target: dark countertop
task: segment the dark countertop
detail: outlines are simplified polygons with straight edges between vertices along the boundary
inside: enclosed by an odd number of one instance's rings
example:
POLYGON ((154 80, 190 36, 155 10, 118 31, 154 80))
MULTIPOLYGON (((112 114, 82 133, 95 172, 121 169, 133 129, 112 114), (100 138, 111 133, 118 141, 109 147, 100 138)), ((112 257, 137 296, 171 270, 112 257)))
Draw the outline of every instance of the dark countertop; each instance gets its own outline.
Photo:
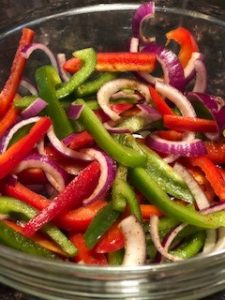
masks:
MULTIPOLYGON (((0 300, 38 300, 38 298, 33 297, 29 296, 17 291, 10 288, 4 286, 0 284, 0 300)), ((204 299, 205 300, 225 300, 225 293, 223 292, 219 293, 218 293, 212 296, 210 296, 204 299)))

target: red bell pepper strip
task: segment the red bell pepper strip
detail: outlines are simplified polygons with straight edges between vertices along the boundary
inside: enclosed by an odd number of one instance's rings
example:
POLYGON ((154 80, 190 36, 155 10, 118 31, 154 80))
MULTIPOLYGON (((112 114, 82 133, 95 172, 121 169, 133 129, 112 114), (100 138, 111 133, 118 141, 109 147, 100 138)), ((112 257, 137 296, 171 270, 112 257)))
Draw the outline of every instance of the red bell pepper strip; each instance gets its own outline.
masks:
POLYGON ((148 204, 141 204, 140 206, 141 212, 143 219, 145 219, 149 220, 150 217, 155 216, 159 216, 159 217, 164 215, 159 209, 157 206, 148 204))
POLYGON ((122 232, 118 226, 118 224, 114 224, 106 233, 101 239, 95 247, 94 250, 95 248, 96 253, 110 253, 121 249, 124 248, 124 244, 125 242, 124 237, 122 232))
POLYGON ((159 130, 161 131, 157 131, 157 135, 162 138, 170 141, 181 141, 183 137, 183 134, 180 132, 172 130, 159 130))
POLYGON ((152 102, 153 102, 156 108, 161 115, 166 115, 164 114, 170 115, 174 115, 174 113, 167 103, 165 101, 159 94, 152 86, 149 86, 149 90, 151 95, 152 102))
POLYGON ((223 143, 208 141, 204 143, 206 144, 205 145, 208 153, 207 157, 215 163, 218 164, 224 164, 225 162, 225 144, 223 143))
POLYGON ((22 32, 22 34, 17 51, 16 52, 15 57, 12 64, 11 71, 10 75, 3 89, 0 94, 0 116, 3 116, 6 112, 9 107, 12 103, 15 96, 20 83, 21 78, 23 73, 26 62, 26 60, 23 56, 21 50, 32 42, 34 34, 32 30, 28 28, 24 28, 22 32))
POLYGON ((86 131, 83 131, 83 132, 76 134, 71 142, 70 141, 69 147, 74 150, 78 150, 83 148, 92 146, 94 144, 94 140, 92 136, 86 131))
MULTIPOLYGON (((80 232, 78 231, 84 232, 98 211, 105 206, 107 202, 103 200, 98 200, 86 206, 82 207, 63 213, 56 218, 55 223, 60 227, 66 230, 80 232)), ((43 196, 34 192, 20 183, 19 182, 13 183, 10 182, 2 184, 1 190, 4 194, 20 200, 26 203, 39 210, 41 210, 45 208, 49 205, 50 201, 43 196)))
MULTIPOLYGON (((114 52, 110 53, 97 53, 97 62, 96 69, 97 71, 120 72, 132 71, 143 72, 152 72, 154 69, 156 60, 155 55, 147 53, 141 53, 119 52, 117 53, 114 52)), ((65 62, 63 66, 64 70, 68 72, 73 74, 81 68, 81 61, 77 58, 71 58, 65 62)))
POLYGON ((2 137, 9 128, 15 123, 16 119, 17 116, 19 111, 13 106, 15 105, 11 105, 11 106, 4 116, 2 118, 0 124, 0 137, 2 137))
POLYGON ((118 103, 116 104, 111 104, 110 107, 112 110, 118 114, 121 114, 131 109, 134 105, 130 103, 118 103))
POLYGON ((203 132, 203 133, 207 132, 211 132, 213 133, 218 131, 218 128, 216 122, 212 120, 188 117, 173 115, 164 115, 163 118, 164 126, 170 129, 172 129, 177 130, 182 132, 183 131, 203 132))
POLYGON ((33 235, 37 231, 47 223, 54 219, 60 214, 72 208, 76 208, 81 205, 83 200, 91 194, 95 187, 99 178, 100 172, 100 166, 98 162, 95 161, 90 164, 83 170, 79 174, 79 175, 72 180, 66 187, 63 192, 59 194, 51 201, 47 207, 42 210, 39 214, 28 222, 24 227, 24 234, 29 237, 33 235))
POLYGON ((32 150, 36 143, 40 141, 48 130, 52 124, 50 119, 47 117, 43 117, 33 126, 28 134, 10 147, 7 151, 0 155, 0 179, 4 178, 6 176, 12 172, 15 168, 32 150))
POLYGON ((185 28, 181 27, 179 27, 167 33, 166 36, 168 40, 168 42, 171 40, 173 40, 179 44, 181 48, 178 57, 179 55, 179 59, 183 67, 185 67, 190 59, 192 55, 193 52, 199 52, 199 48, 198 45, 190 31, 185 28))
MULTIPOLYGON (((62 251, 60 247, 59 247, 52 241, 46 238, 43 234, 39 233, 36 233, 32 238, 32 240, 38 244, 54 253, 55 253, 63 257, 67 257, 67 255, 62 251)), ((3 220, 3 222, 11 228, 13 229, 21 234, 23 234, 23 227, 19 226, 19 225, 14 223, 11 221, 7 220, 3 220)))
POLYGON ((108 263, 106 258, 104 254, 99 254, 94 252, 94 250, 89 250, 86 245, 85 240, 82 234, 75 234, 70 237, 70 240, 75 246, 78 250, 78 252, 74 259, 75 262, 80 262, 88 264, 97 265, 107 265, 108 263))
POLYGON ((191 158, 190 161, 192 165, 197 166, 203 171, 206 177, 215 193, 220 199, 221 201, 225 201, 225 180, 222 175, 219 168, 206 156, 200 156, 202 157, 195 158, 191 158))

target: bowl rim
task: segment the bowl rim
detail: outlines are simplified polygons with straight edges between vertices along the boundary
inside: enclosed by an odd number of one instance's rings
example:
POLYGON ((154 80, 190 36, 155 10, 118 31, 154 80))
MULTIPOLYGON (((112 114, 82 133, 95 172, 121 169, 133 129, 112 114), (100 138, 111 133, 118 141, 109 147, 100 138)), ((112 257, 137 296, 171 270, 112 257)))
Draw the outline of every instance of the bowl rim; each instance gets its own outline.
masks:
MULTIPOLYGON (((206 255, 201 255, 185 260, 168 263, 154 264, 153 263, 146 265, 132 267, 116 266, 100 266, 80 264, 57 260, 53 260, 28 254, 22 252, 0 244, 0 257, 8 258, 11 260, 15 260, 18 264, 25 263, 25 265, 34 267, 43 265, 43 268, 49 267, 53 267, 57 270, 70 271, 77 271, 82 273, 86 273, 102 275, 110 274, 111 275, 120 273, 124 274, 128 274, 131 272, 135 272, 135 274, 140 274, 148 272, 152 272, 173 271, 171 270, 181 271, 196 268, 196 265, 214 265, 215 263, 219 263, 225 259, 225 250, 220 252, 206 255)), ((63 11, 59 13, 55 13, 20 24, 0 34, 0 41, 5 38, 19 31, 24 27, 28 26, 30 27, 49 20, 66 16, 83 14, 87 13, 102 12, 110 10, 135 10, 140 4, 133 4, 125 2, 118 2, 111 4, 102 4, 83 6, 63 11)), ((185 16, 196 17, 225 27, 225 21, 219 19, 215 17, 207 15, 203 13, 185 9, 179 8, 179 11, 185 16)), ((167 13, 177 14, 177 8, 172 8, 164 6, 162 7, 156 6, 156 11, 167 13)))

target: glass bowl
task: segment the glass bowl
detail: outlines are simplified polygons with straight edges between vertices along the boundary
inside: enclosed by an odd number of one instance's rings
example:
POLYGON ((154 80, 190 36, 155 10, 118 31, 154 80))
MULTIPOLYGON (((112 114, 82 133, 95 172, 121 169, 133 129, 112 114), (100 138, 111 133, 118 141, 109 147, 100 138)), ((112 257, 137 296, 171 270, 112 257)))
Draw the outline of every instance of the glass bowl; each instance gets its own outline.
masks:
MULTIPOLYGON (((51 261, 24 254, 0 245, 0 282, 30 294, 45 299, 152 299, 198 299, 224 289, 225 285, 225 253, 195 258, 179 263, 143 266, 134 268, 108 267, 93 267, 64 262, 51 261)), ((131 20, 134 9, 140 4, 137 0, 127 3, 112 3, 112 1, 74 1, 37 0, 29 1, 21 0, 16 2, 3 0, 0 16, 0 84, 2 85, 7 77, 22 27, 28 26, 34 29, 36 33, 36 39, 50 46, 56 52, 65 52, 68 56, 76 49, 94 46, 97 51, 109 51, 126 50, 131 33, 131 20)), ((205 56, 209 73, 209 92, 221 96, 225 96, 225 85, 223 84, 225 72, 225 8, 224 1, 200 1, 156 1, 157 7, 156 18, 151 22, 149 30, 163 37, 164 33, 179 25, 183 25, 193 31, 197 38, 201 49, 205 56)), ((46 60, 42 55, 35 54, 29 63, 25 74, 31 78, 35 68, 46 60)))

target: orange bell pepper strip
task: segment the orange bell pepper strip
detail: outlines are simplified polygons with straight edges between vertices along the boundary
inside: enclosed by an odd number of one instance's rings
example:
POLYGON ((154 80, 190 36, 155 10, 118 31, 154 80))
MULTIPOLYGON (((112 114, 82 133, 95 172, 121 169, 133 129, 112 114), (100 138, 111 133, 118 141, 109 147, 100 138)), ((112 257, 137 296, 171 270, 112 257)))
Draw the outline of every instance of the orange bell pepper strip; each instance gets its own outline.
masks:
POLYGON ((212 188, 221 201, 225 201, 225 180, 221 173, 219 168, 206 156, 200 156, 202 157, 192 158, 191 157, 190 161, 192 165, 197 166, 203 171, 212 188))
POLYGON ((163 119, 164 126, 170 129, 171 129, 183 132, 184 131, 189 131, 206 133, 207 132, 215 133, 219 130, 218 129, 216 122, 213 120, 204 119, 188 117, 183 116, 171 115, 165 115, 164 114, 163 119))
POLYGON ((195 40, 195 39, 190 31, 183 27, 179 27, 167 33, 166 36, 168 40, 167 44, 170 40, 173 40, 179 44, 180 46, 180 51, 178 56, 181 63, 184 68, 188 63, 191 57, 193 52, 199 52, 199 48, 197 43, 195 40))
POLYGON ((21 50, 25 47, 32 43, 34 33, 31 29, 27 28, 23 28, 22 34, 17 51, 16 52, 15 57, 13 61, 10 73, 10 75, 3 89, 0 94, 0 116, 3 116, 6 112, 12 103, 17 91, 22 77, 26 62, 26 60, 23 56, 21 50))
MULTIPOLYGON (((147 53, 141 53, 119 52, 117 53, 113 52, 111 53, 97 53, 97 62, 96 69, 97 71, 112 72, 124 72, 128 71, 147 72, 151 73, 154 69, 156 60, 155 55, 147 53)), ((81 61, 77 58, 71 58, 64 63, 63 67, 66 72, 73 74, 81 68, 81 61)))
POLYGON ((4 178, 6 176, 12 172, 15 168, 32 150, 36 144, 38 142, 42 139, 50 127, 52 123, 50 119, 47 117, 43 117, 31 128, 30 132, 16 143, 14 144, 9 148, 4 153, 0 155, 0 179, 4 178))
MULTIPOLYGON (((52 252, 59 255, 63 257, 67 257, 67 255, 52 241, 47 239, 44 235, 40 233, 36 233, 31 239, 38 244, 52 252)), ((3 222, 11 228, 13 229, 21 234, 23 234, 23 227, 19 226, 19 225, 14 223, 11 221, 7 220, 3 220, 3 222)))
POLYGON ((214 163, 219 164, 224 164, 225 162, 225 144, 220 142, 218 142, 206 141, 205 144, 208 154, 207 153, 208 158, 214 162, 214 163))
POLYGON ((11 105, 7 112, 6 113, 2 118, 0 124, 0 137, 2 137, 5 133, 16 121, 16 116, 17 118, 19 111, 13 106, 15 105, 11 105))
POLYGON ((104 254, 97 253, 93 250, 89 250, 86 245, 85 240, 83 235, 78 233, 79 234, 75 234, 71 235, 70 240, 75 246, 78 250, 78 252, 76 256, 74 257, 74 261, 77 262, 94 265, 107 265, 108 263, 106 258, 104 254))
POLYGON ((167 103, 165 101, 159 94, 152 86, 149 86, 149 90, 151 95, 152 102, 153 102, 156 108, 161 115, 165 115, 166 114, 170 115, 174 115, 174 113, 167 103))
POLYGON ((159 209, 157 206, 149 204, 141 204, 140 206, 141 212, 143 219, 145 219, 149 220, 150 217, 155 216, 159 216, 159 217, 164 215, 159 209))

